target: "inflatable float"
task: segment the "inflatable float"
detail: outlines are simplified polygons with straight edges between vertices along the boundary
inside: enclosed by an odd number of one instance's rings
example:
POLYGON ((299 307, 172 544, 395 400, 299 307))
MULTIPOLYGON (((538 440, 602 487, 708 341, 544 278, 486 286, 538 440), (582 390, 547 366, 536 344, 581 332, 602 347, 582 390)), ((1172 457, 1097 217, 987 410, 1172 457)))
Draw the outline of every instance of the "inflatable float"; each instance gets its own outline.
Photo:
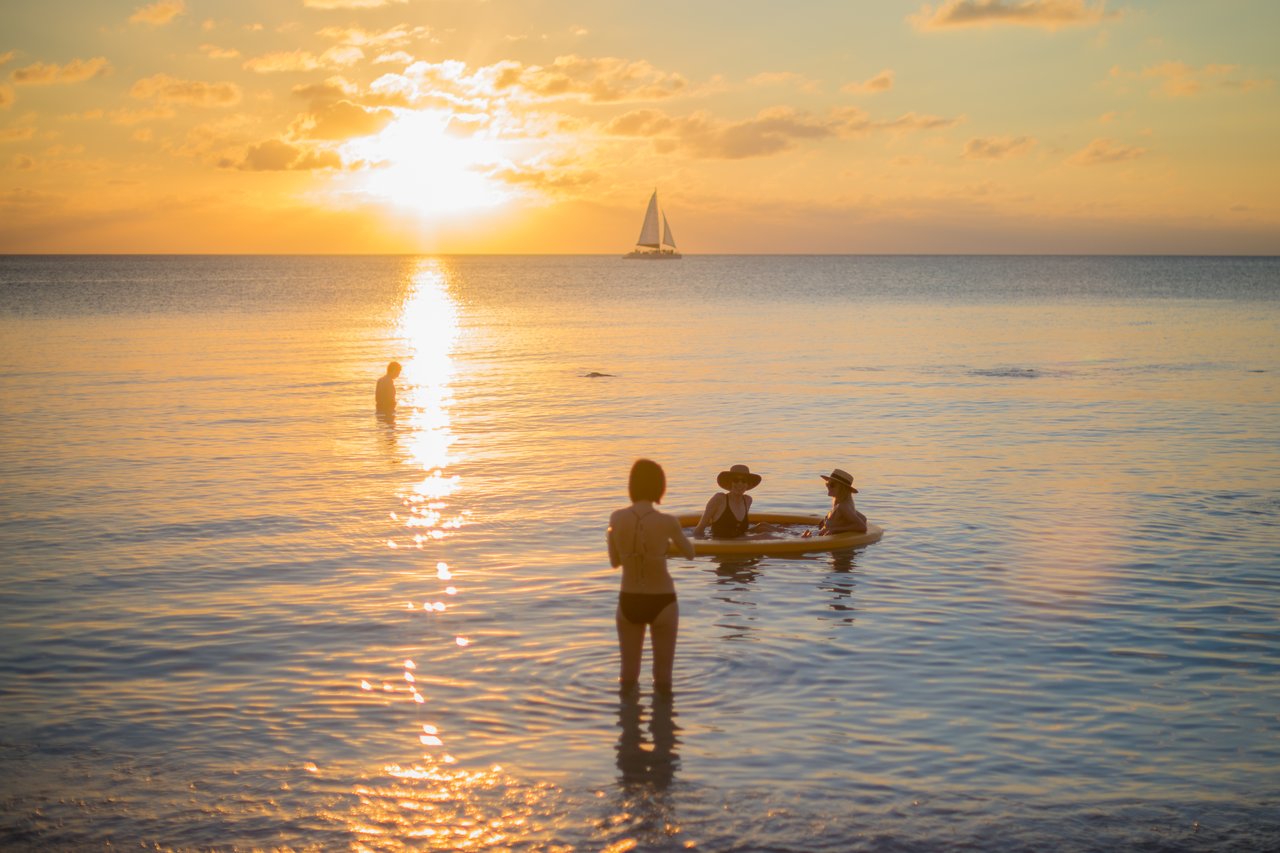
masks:
MULTIPOLYGON (((882 527, 868 522, 866 532, 849 532, 820 536, 815 534, 808 537, 801 536, 804 529, 812 529, 823 520, 821 516, 781 513, 751 513, 750 520, 752 524, 764 523, 795 528, 794 533, 763 534, 757 537, 752 534, 734 539, 691 538, 696 555, 783 555, 836 550, 858 547, 879 541, 885 532, 882 527)), ((677 515, 682 527, 693 528, 701 518, 700 513, 677 515)))

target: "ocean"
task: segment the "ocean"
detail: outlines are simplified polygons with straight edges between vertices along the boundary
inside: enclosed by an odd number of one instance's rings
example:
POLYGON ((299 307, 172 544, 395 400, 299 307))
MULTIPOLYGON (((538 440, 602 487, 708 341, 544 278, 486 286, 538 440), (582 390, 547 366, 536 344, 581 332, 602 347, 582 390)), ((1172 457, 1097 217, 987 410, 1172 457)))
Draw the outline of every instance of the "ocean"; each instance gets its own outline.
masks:
POLYGON ((0 260, 0 841, 4 850, 1091 851, 1256 851, 1280 846, 1280 258, 688 256, 678 263, 637 263, 596 256, 391 257, 7 256, 0 260), (638 456, 665 467, 667 512, 700 511, 730 464, 762 473, 755 510, 825 513, 824 472, 852 471, 860 510, 887 531, 880 542, 852 551, 785 557, 671 559, 681 616, 673 698, 652 694, 646 661, 639 696, 617 692, 616 588, 603 533, 638 456), (372 386, 392 358, 403 364, 396 418, 375 417, 372 386))

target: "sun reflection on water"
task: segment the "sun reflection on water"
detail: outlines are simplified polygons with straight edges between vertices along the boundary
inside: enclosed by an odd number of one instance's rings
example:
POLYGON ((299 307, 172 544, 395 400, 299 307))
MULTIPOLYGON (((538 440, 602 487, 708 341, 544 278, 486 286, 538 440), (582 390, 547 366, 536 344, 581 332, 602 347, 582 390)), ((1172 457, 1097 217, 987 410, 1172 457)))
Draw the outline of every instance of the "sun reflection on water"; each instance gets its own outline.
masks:
POLYGON ((403 525, 413 531, 411 538, 414 547, 422 549, 428 541, 440 540, 463 524, 463 514, 453 513, 447 500, 458 488, 459 478, 446 472, 451 460, 450 451, 455 439, 451 429, 450 408, 454 401, 450 390, 455 371, 453 351, 459 335, 458 310, 438 261, 424 259, 414 273, 396 329, 408 352, 404 367, 403 414, 398 417, 408 425, 406 447, 414 465, 425 475, 402 500, 408 513, 403 525))

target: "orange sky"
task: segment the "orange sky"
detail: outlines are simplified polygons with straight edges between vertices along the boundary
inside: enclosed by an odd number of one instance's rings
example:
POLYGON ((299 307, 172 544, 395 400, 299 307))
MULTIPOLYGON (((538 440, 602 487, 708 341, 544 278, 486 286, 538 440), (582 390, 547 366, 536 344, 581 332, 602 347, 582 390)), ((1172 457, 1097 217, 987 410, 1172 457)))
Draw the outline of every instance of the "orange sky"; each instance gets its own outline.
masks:
POLYGON ((161 0, 151 3, 46 0, 0 7, 0 252, 624 252, 635 240, 648 195, 658 187, 681 249, 688 253, 996 252, 1280 254, 1280 107, 1276 85, 1280 6, 1267 0, 1196 2, 1085 0, 941 0, 937 2, 794 2, 691 0, 626 5, 555 0, 161 0))

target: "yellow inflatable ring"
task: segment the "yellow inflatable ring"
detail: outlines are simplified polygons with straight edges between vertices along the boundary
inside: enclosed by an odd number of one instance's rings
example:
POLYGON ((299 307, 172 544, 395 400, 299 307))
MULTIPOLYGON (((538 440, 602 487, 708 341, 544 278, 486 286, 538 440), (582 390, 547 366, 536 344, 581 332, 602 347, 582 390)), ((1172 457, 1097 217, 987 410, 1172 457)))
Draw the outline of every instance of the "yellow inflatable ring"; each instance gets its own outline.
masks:
MULTIPOLYGON (((867 532, 850 532, 821 536, 815 534, 808 537, 715 539, 690 537, 697 555, 783 555, 822 551, 830 551, 863 546, 879 541, 885 532, 883 528, 868 521, 867 532)), ((765 523, 784 525, 802 525, 814 527, 822 520, 821 516, 781 513, 751 513, 750 520, 752 524, 765 523)), ((677 515, 682 527, 693 528, 701 518, 701 513, 677 515)))

